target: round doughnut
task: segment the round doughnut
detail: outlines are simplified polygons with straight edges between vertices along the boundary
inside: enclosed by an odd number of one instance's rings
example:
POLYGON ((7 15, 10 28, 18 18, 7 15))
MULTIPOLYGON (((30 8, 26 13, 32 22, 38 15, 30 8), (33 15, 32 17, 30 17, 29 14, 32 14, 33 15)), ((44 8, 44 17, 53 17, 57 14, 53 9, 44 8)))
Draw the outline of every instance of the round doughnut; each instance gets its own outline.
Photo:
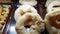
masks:
POLYGON ((42 23, 43 21, 39 14, 38 14, 36 9, 33 7, 29 5, 21 5, 15 12, 14 16, 16 23, 16 27, 15 27, 17 34, 40 34, 44 29, 44 23, 42 23), (29 31, 25 30, 28 29, 25 27, 29 27, 29 31))
POLYGON ((20 3, 24 5, 29 5, 34 6, 38 3, 37 2, 36 0, 19 0, 19 4, 20 3))
POLYGON ((60 10, 54 10, 56 11, 49 12, 47 13, 45 19, 46 27, 49 33, 50 34, 57 34, 60 28, 60 10))
POLYGON ((21 5, 18 9, 17 7, 17 11, 16 9, 14 16, 16 22, 19 18, 20 17, 24 15, 26 13, 37 13, 37 10, 33 7, 29 5, 21 5))
POLYGON ((56 10, 60 10, 60 1, 54 1, 50 3, 47 8, 47 12, 50 12, 56 10))
POLYGON ((18 19, 18 21, 16 21, 16 31, 17 31, 17 34, 22 34, 22 33, 26 33, 27 34, 27 33, 30 33, 30 34, 40 34, 40 31, 43 30, 44 28, 43 28, 44 24, 43 25, 41 25, 42 21, 44 21, 41 18, 38 14, 34 14, 34 13, 27 13, 22 16, 18 19), (30 27, 30 31, 29 32, 27 32, 26 27, 25 26, 29 26, 30 27), (33 27, 33 26, 35 26, 33 27), (22 21, 23 20, 23 21, 22 21), (35 28, 34 28, 35 27, 35 28), (34 33, 35 32, 35 33, 34 33))

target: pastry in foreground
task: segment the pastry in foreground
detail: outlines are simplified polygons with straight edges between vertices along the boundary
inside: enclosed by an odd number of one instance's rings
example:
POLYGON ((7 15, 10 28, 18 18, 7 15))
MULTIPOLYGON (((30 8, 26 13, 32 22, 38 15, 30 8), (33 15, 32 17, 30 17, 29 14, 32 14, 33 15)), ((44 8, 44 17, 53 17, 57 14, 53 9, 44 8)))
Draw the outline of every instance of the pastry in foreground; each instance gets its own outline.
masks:
POLYGON ((15 15, 14 15, 16 23, 16 27, 15 27, 17 34, 39 34, 44 31, 44 24, 42 19, 40 15, 38 14, 36 9, 29 5, 24 5, 20 6, 15 12, 15 15), (26 29, 29 28, 29 30, 26 29))

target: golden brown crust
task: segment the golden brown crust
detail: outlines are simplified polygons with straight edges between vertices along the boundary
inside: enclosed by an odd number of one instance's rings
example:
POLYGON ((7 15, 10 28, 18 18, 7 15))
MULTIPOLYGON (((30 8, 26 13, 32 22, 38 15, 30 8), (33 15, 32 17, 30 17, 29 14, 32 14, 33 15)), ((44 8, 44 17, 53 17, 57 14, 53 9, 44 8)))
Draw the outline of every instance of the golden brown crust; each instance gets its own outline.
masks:
POLYGON ((50 17, 50 24, 55 27, 59 29, 60 29, 60 24, 59 24, 55 21, 58 20, 56 21, 60 20, 60 14, 55 16, 50 17))

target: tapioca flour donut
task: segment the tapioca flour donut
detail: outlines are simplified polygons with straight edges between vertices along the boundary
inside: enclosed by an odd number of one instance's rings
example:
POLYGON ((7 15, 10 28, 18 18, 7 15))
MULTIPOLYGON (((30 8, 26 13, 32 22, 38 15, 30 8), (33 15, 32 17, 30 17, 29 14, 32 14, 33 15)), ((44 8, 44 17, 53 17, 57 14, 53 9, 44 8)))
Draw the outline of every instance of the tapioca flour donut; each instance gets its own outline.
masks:
POLYGON ((60 31, 60 10, 55 10, 51 12, 48 12, 45 17, 46 29, 48 30, 49 34, 58 34, 60 31))
POLYGON ((40 34, 44 29, 44 25, 43 21, 41 17, 37 12, 37 10, 33 7, 29 5, 21 5, 15 12, 14 16, 16 23, 16 27, 15 27, 17 34, 40 34), (25 26, 29 26, 29 29, 31 30, 27 31, 25 26))

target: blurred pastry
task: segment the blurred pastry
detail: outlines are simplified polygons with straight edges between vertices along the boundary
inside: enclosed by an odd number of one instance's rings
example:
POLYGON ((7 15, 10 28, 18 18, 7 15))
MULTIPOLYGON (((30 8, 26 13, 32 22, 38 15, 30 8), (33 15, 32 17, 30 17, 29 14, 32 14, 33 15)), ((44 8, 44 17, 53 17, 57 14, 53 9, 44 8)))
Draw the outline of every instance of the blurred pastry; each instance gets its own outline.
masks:
POLYGON ((38 3, 37 2, 36 0, 19 0, 19 4, 20 3, 23 5, 29 5, 34 6, 38 3))
POLYGON ((5 24, 5 21, 0 21, 0 24, 5 24))

